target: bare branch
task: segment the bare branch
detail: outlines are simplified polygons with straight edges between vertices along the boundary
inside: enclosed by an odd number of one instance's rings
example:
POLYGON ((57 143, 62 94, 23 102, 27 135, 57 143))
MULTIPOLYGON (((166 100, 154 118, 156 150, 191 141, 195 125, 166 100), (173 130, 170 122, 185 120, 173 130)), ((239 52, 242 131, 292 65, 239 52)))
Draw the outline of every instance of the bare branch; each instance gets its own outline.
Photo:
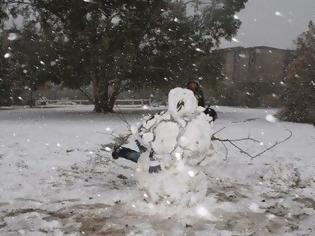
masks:
POLYGON ((254 121, 260 119, 258 118, 250 118, 242 121, 238 121, 232 122, 234 124, 240 123, 244 123, 254 121))
POLYGON ((224 127, 222 128, 214 133, 213 132, 212 137, 214 137, 214 135, 218 134, 220 132, 226 128, 227 127, 224 127))
POLYGON ((289 133, 289 135, 284 139, 280 141, 275 142, 274 144, 263 151, 259 153, 252 157, 252 159, 253 159, 272 149, 277 146, 289 140, 293 135, 292 131, 288 129, 287 130, 289 133))
POLYGON ((224 146, 225 150, 225 156, 224 160, 227 160, 228 158, 228 149, 224 142, 222 142, 220 143, 224 146))
POLYGON ((210 139, 219 141, 224 142, 239 142, 248 140, 251 141, 258 143, 260 143, 260 141, 250 137, 245 138, 233 139, 222 139, 218 138, 213 135, 212 134, 212 138, 210 139))
POLYGON ((87 97, 90 102, 94 103, 94 100, 90 97, 88 93, 86 92, 80 87, 79 90, 81 92, 87 97))
POLYGON ((266 152, 285 142, 291 138, 292 136, 293 135, 291 130, 287 130, 289 133, 289 135, 284 139, 280 141, 275 142, 274 144, 255 155, 253 155, 243 149, 234 143, 237 142, 245 141, 247 140, 260 143, 260 141, 252 138, 251 137, 236 139, 223 139, 215 137, 215 135, 214 134, 216 134, 223 130, 225 127, 224 128, 218 131, 212 135, 211 138, 211 140, 221 142, 224 147, 225 147, 226 153, 226 158, 227 160, 228 150, 225 144, 226 141, 228 143, 240 151, 240 153, 244 154, 252 159, 252 160, 260 156, 266 152))
POLYGON ((118 138, 118 136, 117 136, 112 133, 106 133, 98 131, 96 132, 98 133, 106 135, 111 136, 114 138, 118 138))
POLYGON ((207 157, 208 156, 204 156, 204 158, 197 163, 196 162, 196 166, 199 166, 207 157))

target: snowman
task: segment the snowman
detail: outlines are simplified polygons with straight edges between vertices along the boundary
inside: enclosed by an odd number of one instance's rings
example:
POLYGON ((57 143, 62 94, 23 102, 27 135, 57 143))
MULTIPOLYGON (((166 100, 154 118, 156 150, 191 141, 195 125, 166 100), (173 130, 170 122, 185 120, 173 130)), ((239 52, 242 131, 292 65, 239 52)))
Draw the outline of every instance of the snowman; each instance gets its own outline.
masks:
POLYGON ((191 90, 180 88, 176 88, 169 91, 168 102, 168 111, 152 116, 144 117, 143 122, 132 128, 132 132, 138 141, 148 151, 141 155, 138 161, 138 167, 136 170, 136 178, 140 190, 144 192, 145 198, 159 204, 166 204, 185 205, 186 207, 193 206, 204 199, 207 189, 207 179, 201 167, 214 152, 211 141, 212 117, 205 115, 203 107, 198 107, 197 100, 191 90))

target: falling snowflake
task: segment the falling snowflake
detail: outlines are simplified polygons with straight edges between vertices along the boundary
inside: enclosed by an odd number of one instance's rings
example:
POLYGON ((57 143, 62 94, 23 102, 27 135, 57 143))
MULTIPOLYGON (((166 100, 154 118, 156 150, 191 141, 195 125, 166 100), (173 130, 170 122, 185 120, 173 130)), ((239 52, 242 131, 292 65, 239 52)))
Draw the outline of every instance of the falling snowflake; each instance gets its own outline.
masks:
POLYGON ((195 174, 191 169, 189 172, 188 170, 188 174, 190 177, 194 177, 195 175, 195 174))
POLYGON ((5 53, 4 56, 5 59, 7 59, 11 57, 13 55, 10 53, 5 53))
POLYGON ((194 49, 198 52, 204 52, 202 49, 198 48, 194 49))
POLYGON ((268 122, 273 123, 275 123, 277 120, 277 118, 270 114, 268 114, 265 118, 268 122))
POLYGON ((13 41, 17 39, 18 39, 18 35, 15 33, 9 33, 7 38, 9 41, 13 41))
POLYGON ((237 38, 233 37, 232 40, 234 42, 239 43, 240 42, 237 38))
POLYGON ((176 159, 179 160, 180 160, 182 155, 180 153, 176 152, 175 155, 176 159))
POLYGON ((281 12, 277 11, 275 13, 276 16, 282 17, 283 15, 281 12))

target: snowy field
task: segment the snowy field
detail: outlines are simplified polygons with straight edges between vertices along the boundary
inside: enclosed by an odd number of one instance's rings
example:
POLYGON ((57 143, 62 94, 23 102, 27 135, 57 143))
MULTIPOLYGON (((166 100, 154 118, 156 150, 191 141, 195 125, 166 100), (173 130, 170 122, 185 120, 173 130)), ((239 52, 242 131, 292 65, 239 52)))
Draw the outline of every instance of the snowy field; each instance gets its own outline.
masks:
MULTIPOLYGON (((238 144, 251 154, 255 154, 288 136, 288 130, 293 132, 292 138, 253 160, 228 145, 229 152, 226 158, 224 147, 219 143, 215 143, 216 153, 204 171, 208 177, 207 199, 200 205, 190 209, 179 209, 171 205, 167 208, 158 206, 148 201, 137 189, 134 174, 136 165, 123 160, 112 161, 107 145, 114 142, 110 130, 117 134, 127 133, 126 119, 130 124, 137 122, 145 111, 127 112, 106 115, 92 113, 92 106, 74 106, 61 108, 0 110, 0 235, 8 236, 23 235, 33 236, 42 235, 220 235, 315 235, 315 128, 311 125, 275 121, 269 114, 274 114, 276 110, 249 109, 222 107, 217 108, 219 119, 213 127, 214 132, 223 127, 227 127, 215 136, 222 138, 243 138, 249 136, 261 140, 261 144, 245 141, 238 144)), ((129 146, 134 147, 132 138, 129 146)))

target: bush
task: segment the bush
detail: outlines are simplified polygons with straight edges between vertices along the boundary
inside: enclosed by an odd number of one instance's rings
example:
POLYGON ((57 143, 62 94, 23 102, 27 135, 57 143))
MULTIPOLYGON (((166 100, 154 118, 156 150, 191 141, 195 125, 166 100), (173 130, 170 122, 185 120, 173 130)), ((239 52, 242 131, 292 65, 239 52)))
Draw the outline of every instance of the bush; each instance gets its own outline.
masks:
POLYGON ((309 29, 298 37, 297 43, 296 58, 289 66, 286 81, 287 86, 284 95, 282 99, 284 107, 280 114, 280 118, 287 121, 299 122, 314 123, 315 121, 315 26, 311 21, 309 24, 309 29))

